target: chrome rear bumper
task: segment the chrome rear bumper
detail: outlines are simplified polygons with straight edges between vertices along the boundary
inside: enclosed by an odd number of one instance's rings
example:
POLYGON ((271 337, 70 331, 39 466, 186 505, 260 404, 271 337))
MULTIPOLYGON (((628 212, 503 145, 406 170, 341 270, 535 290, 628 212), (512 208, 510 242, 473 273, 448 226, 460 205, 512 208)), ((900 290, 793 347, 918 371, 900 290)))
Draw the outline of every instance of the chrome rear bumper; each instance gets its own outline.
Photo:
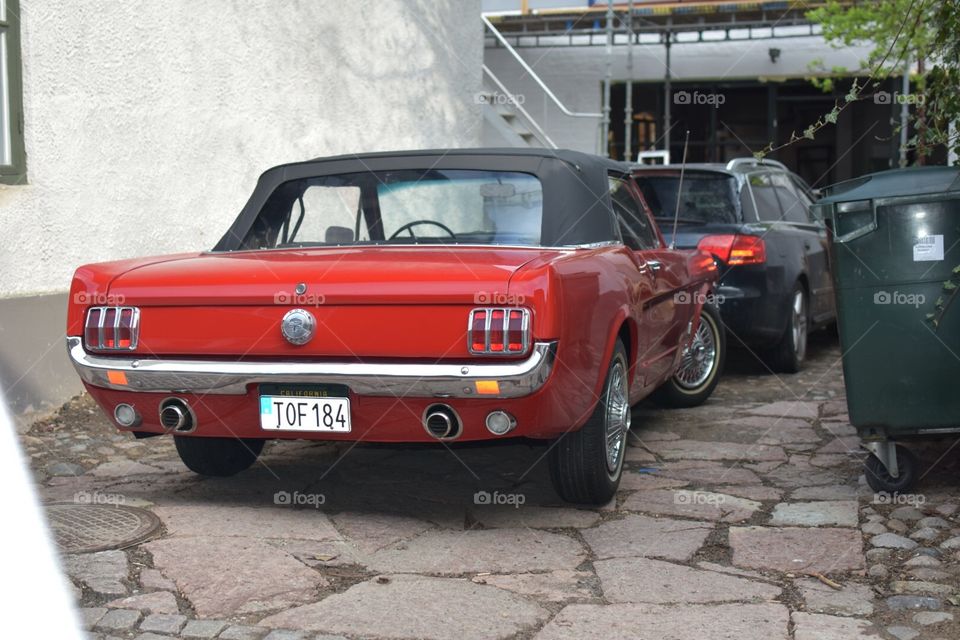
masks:
POLYGON ((406 364, 331 363, 317 362, 239 362, 104 356, 86 353, 80 337, 67 337, 67 346, 70 359, 82 379, 93 386, 125 391, 176 393, 226 394, 241 395, 246 393, 248 385, 263 383, 308 383, 343 384, 359 395, 406 397, 469 398, 514 398, 531 394, 543 386, 552 371, 556 356, 556 342, 537 342, 526 359, 508 363, 406 364), (478 395, 474 382, 491 380, 498 381, 499 393, 478 395))

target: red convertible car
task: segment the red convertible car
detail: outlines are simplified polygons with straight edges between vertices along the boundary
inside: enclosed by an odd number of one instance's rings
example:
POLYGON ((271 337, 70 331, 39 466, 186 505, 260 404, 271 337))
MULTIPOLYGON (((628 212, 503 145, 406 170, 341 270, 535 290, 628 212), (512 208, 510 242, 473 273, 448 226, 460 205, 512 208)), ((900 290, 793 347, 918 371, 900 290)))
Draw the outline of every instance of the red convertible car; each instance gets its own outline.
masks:
POLYGON ((650 395, 666 405, 689 406, 705 401, 716 384, 725 344, 716 310, 705 303, 718 276, 712 256, 698 251, 668 250, 626 165, 573 151, 478 149, 384 153, 336 157, 280 166, 264 172, 247 204, 214 250, 88 265, 77 269, 72 284, 67 336, 69 354, 88 391, 120 428, 141 437, 172 433, 182 462, 199 474, 226 476, 253 465, 267 439, 294 438, 387 442, 472 441, 517 437, 552 440, 548 457, 554 486, 566 501, 599 503, 610 499, 620 480, 632 405, 650 395))

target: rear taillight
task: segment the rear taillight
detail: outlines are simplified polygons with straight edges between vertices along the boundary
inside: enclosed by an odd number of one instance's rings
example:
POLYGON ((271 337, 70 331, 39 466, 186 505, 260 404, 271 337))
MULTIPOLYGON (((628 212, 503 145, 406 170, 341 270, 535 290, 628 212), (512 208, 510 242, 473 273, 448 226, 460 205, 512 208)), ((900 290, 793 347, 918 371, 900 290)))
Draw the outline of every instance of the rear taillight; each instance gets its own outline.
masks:
POLYGON ((716 256, 720 261, 732 266, 738 265, 761 264, 765 263, 766 257, 765 243, 761 237, 755 236, 734 234, 704 236, 698 243, 698 249, 708 252, 716 256))
POLYGON ((131 350, 136 348, 139 335, 139 322, 140 310, 135 307, 93 307, 88 310, 84 332, 85 348, 95 350, 131 350))
POLYGON ((471 311, 468 327, 468 344, 470 353, 488 355, 512 355, 525 353, 530 345, 531 324, 529 310, 517 308, 478 308, 471 311))

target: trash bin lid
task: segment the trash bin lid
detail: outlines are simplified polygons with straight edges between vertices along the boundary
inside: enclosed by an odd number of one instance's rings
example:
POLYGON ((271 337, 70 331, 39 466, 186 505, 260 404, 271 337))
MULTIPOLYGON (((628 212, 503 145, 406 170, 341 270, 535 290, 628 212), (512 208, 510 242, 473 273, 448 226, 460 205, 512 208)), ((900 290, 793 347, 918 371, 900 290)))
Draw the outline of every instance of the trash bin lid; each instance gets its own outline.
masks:
POLYGON ((824 190, 826 195, 818 201, 819 205, 911 195, 926 195, 960 190, 960 168, 941 166, 928 166, 882 171, 832 185, 824 190))

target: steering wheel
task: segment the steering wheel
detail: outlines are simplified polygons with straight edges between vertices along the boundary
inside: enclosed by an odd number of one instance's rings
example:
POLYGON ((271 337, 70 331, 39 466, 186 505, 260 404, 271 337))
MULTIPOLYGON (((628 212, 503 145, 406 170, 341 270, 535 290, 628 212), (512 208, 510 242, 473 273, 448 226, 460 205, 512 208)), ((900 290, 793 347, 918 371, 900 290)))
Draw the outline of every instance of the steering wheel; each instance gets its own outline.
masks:
POLYGON ((416 239, 417 237, 413 231, 413 226, 424 224, 433 225, 440 228, 456 240, 456 234, 448 227, 440 222, 424 219, 420 219, 409 222, 403 225, 394 232, 387 240, 391 240, 397 237, 404 231, 408 231, 412 238, 416 239))

